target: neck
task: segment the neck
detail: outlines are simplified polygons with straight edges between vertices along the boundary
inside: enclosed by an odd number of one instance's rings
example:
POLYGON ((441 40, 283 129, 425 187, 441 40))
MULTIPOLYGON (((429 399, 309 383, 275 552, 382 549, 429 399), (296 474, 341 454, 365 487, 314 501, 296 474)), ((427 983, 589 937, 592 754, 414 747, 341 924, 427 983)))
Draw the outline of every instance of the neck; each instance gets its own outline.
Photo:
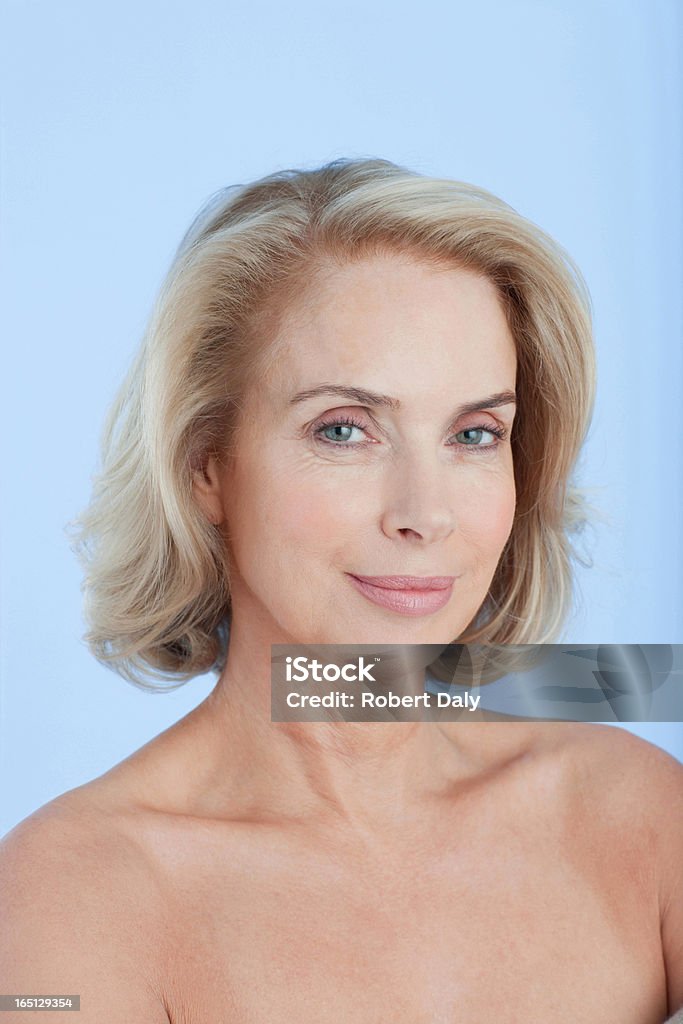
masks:
POLYGON ((433 722, 272 722, 270 715, 271 675, 270 642, 246 643, 238 628, 232 630, 227 664, 212 694, 198 709, 209 736, 210 777, 202 781, 203 792, 215 802, 214 809, 229 807, 232 812, 271 820, 287 818, 347 823, 362 831, 385 830, 423 816, 443 795, 481 768, 480 744, 472 744, 473 730, 492 723, 443 726, 433 722))

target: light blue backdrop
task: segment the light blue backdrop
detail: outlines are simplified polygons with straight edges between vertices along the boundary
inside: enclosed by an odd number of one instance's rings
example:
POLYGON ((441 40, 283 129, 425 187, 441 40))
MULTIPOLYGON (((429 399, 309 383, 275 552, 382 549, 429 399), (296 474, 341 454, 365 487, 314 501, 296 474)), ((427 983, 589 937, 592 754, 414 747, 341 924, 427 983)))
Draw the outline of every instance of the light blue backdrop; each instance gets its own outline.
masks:
MULTIPOLYGON (((580 477, 607 518, 590 537, 596 566, 579 574, 581 601, 564 637, 567 642, 683 643, 683 365, 681 329, 681 8, 677 0, 497 0, 321 5, 317 2, 228 4, 210 0, 94 4, 76 0, 5 0, 3 71, 3 303, 5 330, 1 679, 2 735, 0 834, 53 796, 98 775, 187 712, 209 692, 213 677, 198 679, 173 695, 146 696, 96 664, 81 644, 79 572, 61 529, 87 500, 103 413, 138 342, 152 301, 175 247, 200 203, 217 188, 289 166, 312 166, 341 155, 386 157, 422 172, 475 182, 497 193, 556 237, 579 262, 593 294, 600 377, 597 411, 580 477)), ((683 758, 683 725, 642 727, 643 734, 683 758)))

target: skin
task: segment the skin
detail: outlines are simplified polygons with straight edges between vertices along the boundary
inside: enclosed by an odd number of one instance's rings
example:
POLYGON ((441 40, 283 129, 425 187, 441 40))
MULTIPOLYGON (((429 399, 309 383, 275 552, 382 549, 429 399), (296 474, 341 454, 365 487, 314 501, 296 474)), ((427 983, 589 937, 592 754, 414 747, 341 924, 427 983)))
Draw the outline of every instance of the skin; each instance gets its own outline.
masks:
MULTIPOLYGON (((11 895, 52 879, 50 911, 33 916, 16 894, 9 901, 17 947, 64 950, 43 965, 44 990, 86 992, 95 1019, 200 1024, 249 1021, 450 1022, 482 1019, 653 1024, 683 1000, 683 931, 679 896, 683 809, 680 766, 673 759, 621 730, 567 723, 456 723, 272 723, 269 716, 271 643, 445 643, 463 632, 485 597, 514 520, 515 490, 510 436, 516 407, 512 403, 458 415, 460 405, 515 388, 515 347, 492 283, 474 273, 387 255, 336 269, 294 304, 280 325, 283 354, 248 401, 234 459, 209 459, 194 480, 196 502, 224 536, 230 558, 233 614, 228 662, 214 690, 196 710, 102 777, 55 801, 9 839, 2 862, 11 895), (412 619, 372 604, 352 586, 347 574, 457 575, 450 603, 436 612, 412 619), (348 397, 321 395, 292 403, 292 397, 323 382, 369 389, 399 400, 395 408, 372 408, 348 397), (362 424, 350 431, 329 426, 350 415, 362 424), (503 440, 477 429, 505 431, 503 440), (360 445, 340 450, 338 438, 360 445)), ((14 991, 36 987, 19 954, 8 954, 14 991)))

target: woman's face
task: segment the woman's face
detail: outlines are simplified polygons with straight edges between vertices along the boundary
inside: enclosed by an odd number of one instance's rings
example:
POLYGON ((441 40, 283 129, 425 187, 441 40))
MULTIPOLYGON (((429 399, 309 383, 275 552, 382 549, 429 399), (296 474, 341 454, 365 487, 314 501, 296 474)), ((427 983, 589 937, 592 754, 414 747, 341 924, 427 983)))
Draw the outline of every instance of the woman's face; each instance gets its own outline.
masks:
POLYGON ((311 286, 306 300, 293 304, 279 330, 286 346, 262 386, 248 397, 234 459, 224 468, 211 461, 198 492, 213 519, 224 522, 232 568, 233 630, 266 643, 448 643, 460 635, 483 603, 514 519, 515 491, 510 437, 515 407, 516 352, 494 285, 473 272, 388 255, 368 258, 335 270, 311 286), (438 590, 425 590, 434 577, 438 590))

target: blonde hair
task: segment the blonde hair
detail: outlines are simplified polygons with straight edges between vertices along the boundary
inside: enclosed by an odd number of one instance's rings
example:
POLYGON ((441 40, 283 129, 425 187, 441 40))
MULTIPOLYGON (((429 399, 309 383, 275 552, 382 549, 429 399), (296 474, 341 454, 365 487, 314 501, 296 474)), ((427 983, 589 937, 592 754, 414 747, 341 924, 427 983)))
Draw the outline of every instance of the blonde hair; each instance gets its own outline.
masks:
POLYGON ((458 641, 515 644, 549 643, 556 640, 571 605, 573 549, 569 539, 587 520, 583 496, 570 481, 592 415, 595 376, 589 295, 580 271, 555 241, 493 194, 466 183, 422 176, 384 160, 338 160, 311 171, 284 170, 247 185, 222 190, 206 204, 182 241, 158 296, 140 349, 106 421, 91 504, 72 524, 75 550, 83 563, 87 642, 94 656, 142 688, 162 688, 150 680, 169 680, 171 689, 195 675, 224 666, 229 633, 230 583, 223 536, 206 519, 193 498, 192 471, 208 452, 227 452, 235 436, 243 395, 265 370, 274 350, 273 314, 292 303, 316 269, 378 253, 395 252, 451 264, 483 274, 496 285, 518 353, 518 410, 512 437, 517 496, 513 527, 484 604, 458 641))

